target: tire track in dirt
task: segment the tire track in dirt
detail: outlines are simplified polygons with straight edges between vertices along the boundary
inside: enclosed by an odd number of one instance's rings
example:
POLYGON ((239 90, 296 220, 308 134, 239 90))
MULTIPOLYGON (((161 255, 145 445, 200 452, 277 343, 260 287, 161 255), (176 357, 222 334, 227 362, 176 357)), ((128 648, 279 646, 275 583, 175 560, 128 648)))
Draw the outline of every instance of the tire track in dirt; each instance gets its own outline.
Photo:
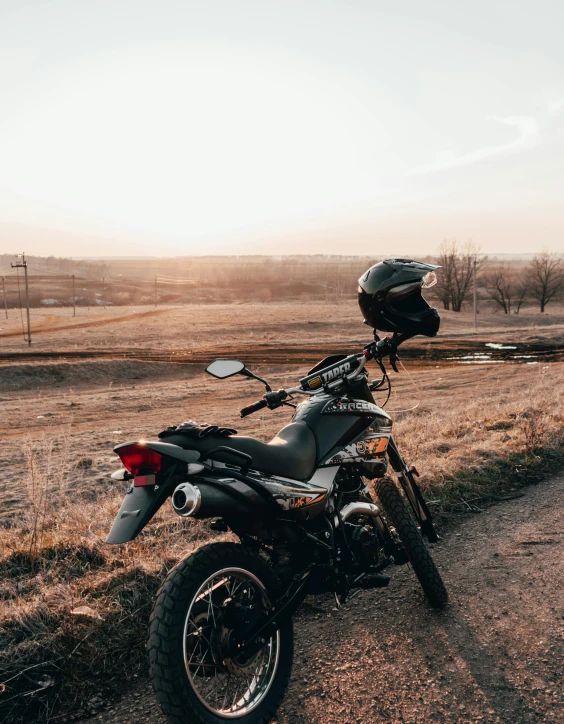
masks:
MULTIPOLYGON (((532 722, 564 723, 564 695, 561 684, 564 652, 564 477, 528 489, 524 495, 462 521, 433 550, 450 593, 451 603, 445 612, 432 611, 423 601, 415 576, 408 568, 393 569, 390 587, 383 591, 363 592, 337 611, 329 595, 303 606, 296 620, 296 654, 290 687, 275 721, 279 724, 362 724, 441 722, 445 724, 528 724, 532 722)), ((110 709, 89 720, 87 724, 165 724, 147 679, 142 681, 110 709)))
MULTIPOLYGON (((40 326, 32 327, 32 337, 38 334, 42 334, 50 332, 56 332, 69 330, 99 327, 114 323, 118 323, 150 317, 170 311, 169 309, 160 309, 125 315, 118 317, 113 317, 101 320, 96 320, 84 322, 80 322, 76 324, 65 324, 59 325, 58 321, 65 318, 54 315, 48 316, 46 322, 40 326)), ((22 330, 7 332, 0 334, 0 339, 14 337, 22 336, 22 330)))

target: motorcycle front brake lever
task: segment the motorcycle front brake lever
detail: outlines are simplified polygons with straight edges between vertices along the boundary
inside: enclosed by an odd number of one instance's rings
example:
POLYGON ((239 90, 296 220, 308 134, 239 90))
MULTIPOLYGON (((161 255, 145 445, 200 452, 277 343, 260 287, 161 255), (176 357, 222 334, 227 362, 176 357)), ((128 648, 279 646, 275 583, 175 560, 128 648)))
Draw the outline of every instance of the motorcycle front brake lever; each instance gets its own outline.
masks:
POLYGON ((286 401, 285 400, 282 404, 282 405, 289 406, 295 409, 297 408, 297 405, 294 403, 286 401))

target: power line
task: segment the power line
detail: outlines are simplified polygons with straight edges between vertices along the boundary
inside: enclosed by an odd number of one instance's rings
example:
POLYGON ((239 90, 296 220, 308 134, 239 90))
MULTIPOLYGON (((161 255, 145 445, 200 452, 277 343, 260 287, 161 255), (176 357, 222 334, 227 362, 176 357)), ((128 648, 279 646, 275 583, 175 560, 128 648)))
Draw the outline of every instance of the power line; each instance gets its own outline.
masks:
POLYGON ((20 316, 21 318, 22 334, 25 341, 25 331, 23 317, 23 312, 21 298, 21 291, 20 286, 19 271, 17 271, 17 280, 18 294, 19 302, 20 316))
POLYGON ((21 302, 21 297, 19 279, 19 268, 24 268, 25 280, 26 303, 27 317, 27 326, 28 334, 27 338, 28 346, 32 345, 31 344, 30 310, 29 303, 29 292, 28 281, 27 264, 24 253, 23 253, 17 257, 22 260, 15 264, 11 263, 11 267, 17 269, 18 291, 20 302, 20 311, 22 322, 22 330, 24 334, 24 341, 25 339, 25 333, 23 330, 23 316, 21 302))
POLYGON ((7 302, 6 295, 5 282, 5 278, 3 275, 2 278, 3 298, 5 310, 5 316, 7 320, 8 318, 7 302))

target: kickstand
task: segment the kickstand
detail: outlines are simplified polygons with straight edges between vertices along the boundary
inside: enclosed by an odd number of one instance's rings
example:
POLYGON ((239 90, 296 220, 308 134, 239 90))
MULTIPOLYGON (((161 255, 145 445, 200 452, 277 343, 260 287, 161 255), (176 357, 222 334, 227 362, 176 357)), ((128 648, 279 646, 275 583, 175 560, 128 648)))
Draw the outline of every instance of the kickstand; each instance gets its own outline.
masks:
POLYGON ((364 589, 360 588, 355 588, 357 589, 353 589, 350 593, 347 600, 349 601, 351 600, 361 593, 364 589))

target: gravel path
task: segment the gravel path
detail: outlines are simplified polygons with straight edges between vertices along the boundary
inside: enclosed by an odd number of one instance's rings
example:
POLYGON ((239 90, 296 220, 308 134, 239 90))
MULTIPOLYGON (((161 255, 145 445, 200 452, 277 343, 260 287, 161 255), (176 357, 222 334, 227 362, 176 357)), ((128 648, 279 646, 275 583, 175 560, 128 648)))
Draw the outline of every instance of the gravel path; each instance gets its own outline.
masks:
MULTIPOLYGON (((277 717, 278 724, 346 724, 392 722, 450 722, 460 724, 471 722, 519 724, 527 722, 564 722, 564 694, 562 684, 564 656, 564 477, 527 490, 524 496, 499 505, 466 520, 451 530, 445 540, 433 549, 451 596, 451 604, 445 612, 433 612, 425 604, 411 569, 393 569, 390 587, 381 591, 363 592, 338 611, 330 597, 319 598, 313 605, 304 604, 296 620, 296 654, 291 686, 277 717)), ((88 724, 165 724, 147 681, 140 681, 138 687, 115 703, 113 707, 88 720, 88 724)))

